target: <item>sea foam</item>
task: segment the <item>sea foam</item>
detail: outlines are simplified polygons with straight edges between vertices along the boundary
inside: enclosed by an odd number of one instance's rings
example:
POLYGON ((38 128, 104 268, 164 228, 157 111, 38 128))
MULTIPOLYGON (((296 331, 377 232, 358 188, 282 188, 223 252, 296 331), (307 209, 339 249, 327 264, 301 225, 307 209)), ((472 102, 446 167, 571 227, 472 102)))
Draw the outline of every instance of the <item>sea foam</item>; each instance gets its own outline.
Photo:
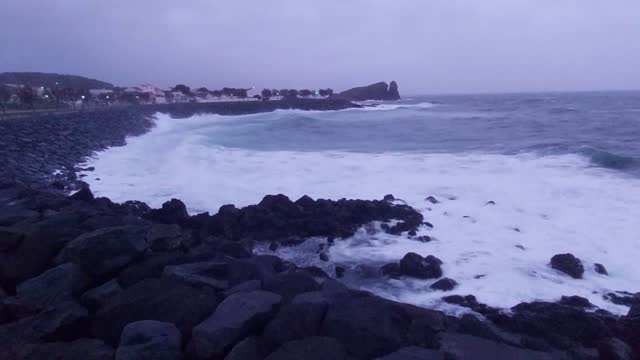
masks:
POLYGON ((191 212, 216 211, 223 204, 242 206, 258 203, 265 194, 284 193, 294 200, 305 194, 317 198, 340 198, 381 199, 385 194, 392 193, 422 213, 435 228, 422 228, 418 235, 430 235, 435 241, 422 243, 409 239, 361 230, 352 238, 337 242, 330 250, 331 263, 320 262, 314 252, 298 248, 287 248, 280 254, 302 264, 319 265, 330 271, 335 263, 346 267, 352 283, 390 298, 419 305, 440 307, 452 311, 457 311, 441 302, 440 297, 451 294, 472 295, 488 305, 507 308, 524 301, 556 300, 563 295, 580 295, 601 307, 618 314, 626 313, 627 308, 605 301, 602 296, 616 290, 640 291, 640 269, 636 264, 640 254, 640 180, 612 170, 592 167, 587 158, 576 154, 542 156, 531 154, 508 155, 479 153, 440 154, 391 152, 375 153, 332 151, 260 151, 212 145, 211 127, 222 126, 235 119, 215 115, 174 121, 159 115, 157 127, 146 135, 129 139, 126 147, 111 148, 90 159, 87 165, 96 168, 85 179, 97 195, 110 197, 113 201, 140 200, 156 207, 173 197, 183 200, 191 212), (428 289, 433 281, 368 279, 359 275, 368 264, 372 267, 399 259, 410 250, 423 255, 433 254, 444 261, 443 273, 461 284, 449 294, 428 289), (570 252, 584 261, 586 272, 583 280, 576 280, 551 269, 548 264, 554 254, 570 252), (598 275, 593 269, 593 263, 604 263, 610 276, 598 275), (430 195, 441 201, 437 205, 424 200, 430 195))

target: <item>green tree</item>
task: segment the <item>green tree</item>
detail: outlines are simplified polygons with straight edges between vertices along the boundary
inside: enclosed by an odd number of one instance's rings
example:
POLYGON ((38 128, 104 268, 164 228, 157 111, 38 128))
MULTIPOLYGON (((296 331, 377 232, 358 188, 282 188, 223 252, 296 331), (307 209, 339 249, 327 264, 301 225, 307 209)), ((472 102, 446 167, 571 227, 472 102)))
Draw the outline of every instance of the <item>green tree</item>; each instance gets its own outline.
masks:
POLYGON ((171 90, 173 91, 180 92, 188 96, 191 96, 191 89, 187 86, 183 84, 178 84, 171 90))
POLYGON ((23 85, 20 89, 18 93, 19 98, 22 104, 26 105, 32 109, 33 111, 35 108, 34 106, 36 98, 36 94, 32 87, 28 85, 23 85))
POLYGON ((263 89, 261 93, 263 99, 269 99, 273 95, 271 90, 267 89, 263 89))
POLYGON ((306 98, 310 97, 312 94, 311 90, 305 89, 301 90, 300 89, 299 95, 305 98, 306 98))

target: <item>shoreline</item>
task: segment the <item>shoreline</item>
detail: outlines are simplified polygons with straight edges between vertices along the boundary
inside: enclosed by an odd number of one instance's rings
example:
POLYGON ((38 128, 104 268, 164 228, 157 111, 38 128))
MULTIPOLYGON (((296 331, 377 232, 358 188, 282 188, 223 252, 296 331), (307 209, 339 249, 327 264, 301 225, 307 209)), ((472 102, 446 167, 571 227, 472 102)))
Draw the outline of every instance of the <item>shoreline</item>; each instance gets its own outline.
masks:
MULTIPOLYGON (((320 355, 338 359, 369 359, 373 358, 404 359, 414 356, 455 359, 595 359, 619 351, 639 351, 640 303, 630 295, 626 300, 632 306, 628 316, 616 316, 593 307, 585 298, 568 296, 557 302, 522 303, 510 309, 494 309, 478 302, 472 294, 449 296, 442 290, 443 301, 472 310, 458 319, 437 311, 387 300, 363 291, 347 289, 340 281, 342 269, 331 275, 317 268, 302 268, 272 255, 253 254, 255 243, 269 243, 269 249, 298 244, 313 236, 327 238, 322 251, 371 221, 401 220, 382 229, 389 234, 400 235, 426 225, 422 215, 409 206, 394 205, 392 196, 382 200, 316 200, 306 197, 293 201, 281 195, 266 196, 260 203, 240 209, 225 205, 215 214, 188 215, 181 200, 170 200, 157 210, 136 201, 116 205, 106 198, 96 198, 76 174, 81 159, 109 146, 122 146, 126 137, 143 134, 153 126, 152 113, 165 111, 178 118, 200 113, 212 107, 186 105, 139 111, 135 109, 56 116, 43 123, 39 118, 0 121, 0 157, 9 176, 0 179, 0 228, 2 236, 0 255, 0 337, 7 345, 0 353, 11 358, 23 358, 27 352, 66 351, 112 352, 126 342, 128 324, 135 324, 152 333, 157 323, 139 323, 143 320, 154 320, 173 328, 179 345, 172 351, 189 359, 227 358, 248 349, 257 354, 255 358, 284 359, 290 356, 313 359, 320 355), (256 308, 245 318, 236 315, 249 302, 256 308), (224 319, 241 332, 215 325, 224 319), (63 167, 61 174, 47 179, 51 173, 57 165, 63 167), (61 193, 80 190, 69 198, 61 193)), ((411 275, 399 265, 388 266, 378 276, 401 277, 411 275)), ((248 108, 233 105, 216 108, 237 115, 248 108)))

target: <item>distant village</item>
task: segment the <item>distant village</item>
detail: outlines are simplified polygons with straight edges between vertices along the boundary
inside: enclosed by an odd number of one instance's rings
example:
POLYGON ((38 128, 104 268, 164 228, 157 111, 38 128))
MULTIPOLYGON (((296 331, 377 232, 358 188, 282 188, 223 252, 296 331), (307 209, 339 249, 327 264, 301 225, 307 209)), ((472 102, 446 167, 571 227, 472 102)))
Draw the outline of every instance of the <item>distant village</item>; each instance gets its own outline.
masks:
POLYGON ((116 87, 100 89, 86 89, 63 86, 56 82, 53 86, 35 86, 31 84, 0 84, 0 102, 1 110, 64 108, 78 109, 84 107, 161 104, 176 103, 199 103, 229 101, 262 101, 279 100, 291 98, 326 98, 332 96, 334 92, 330 89, 311 90, 307 89, 264 89, 260 91, 253 88, 225 88, 217 90, 211 90, 204 87, 193 89, 183 84, 168 89, 164 89, 148 84, 144 84, 131 87, 116 87))

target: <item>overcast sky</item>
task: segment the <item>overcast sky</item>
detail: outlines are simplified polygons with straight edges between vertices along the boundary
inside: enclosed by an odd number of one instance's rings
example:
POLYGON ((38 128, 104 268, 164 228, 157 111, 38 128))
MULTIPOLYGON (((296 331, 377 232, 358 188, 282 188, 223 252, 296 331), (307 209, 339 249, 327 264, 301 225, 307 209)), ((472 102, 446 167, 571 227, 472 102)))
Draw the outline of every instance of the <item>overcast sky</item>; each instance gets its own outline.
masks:
POLYGON ((403 93, 447 93, 558 90, 640 89, 640 0, 236 0, 2 0, 0 11, 0 71, 37 71, 79 74, 123 85, 149 83, 166 86, 178 83, 215 88, 226 86, 249 87, 332 87, 337 90, 372 82, 397 80, 403 93))

